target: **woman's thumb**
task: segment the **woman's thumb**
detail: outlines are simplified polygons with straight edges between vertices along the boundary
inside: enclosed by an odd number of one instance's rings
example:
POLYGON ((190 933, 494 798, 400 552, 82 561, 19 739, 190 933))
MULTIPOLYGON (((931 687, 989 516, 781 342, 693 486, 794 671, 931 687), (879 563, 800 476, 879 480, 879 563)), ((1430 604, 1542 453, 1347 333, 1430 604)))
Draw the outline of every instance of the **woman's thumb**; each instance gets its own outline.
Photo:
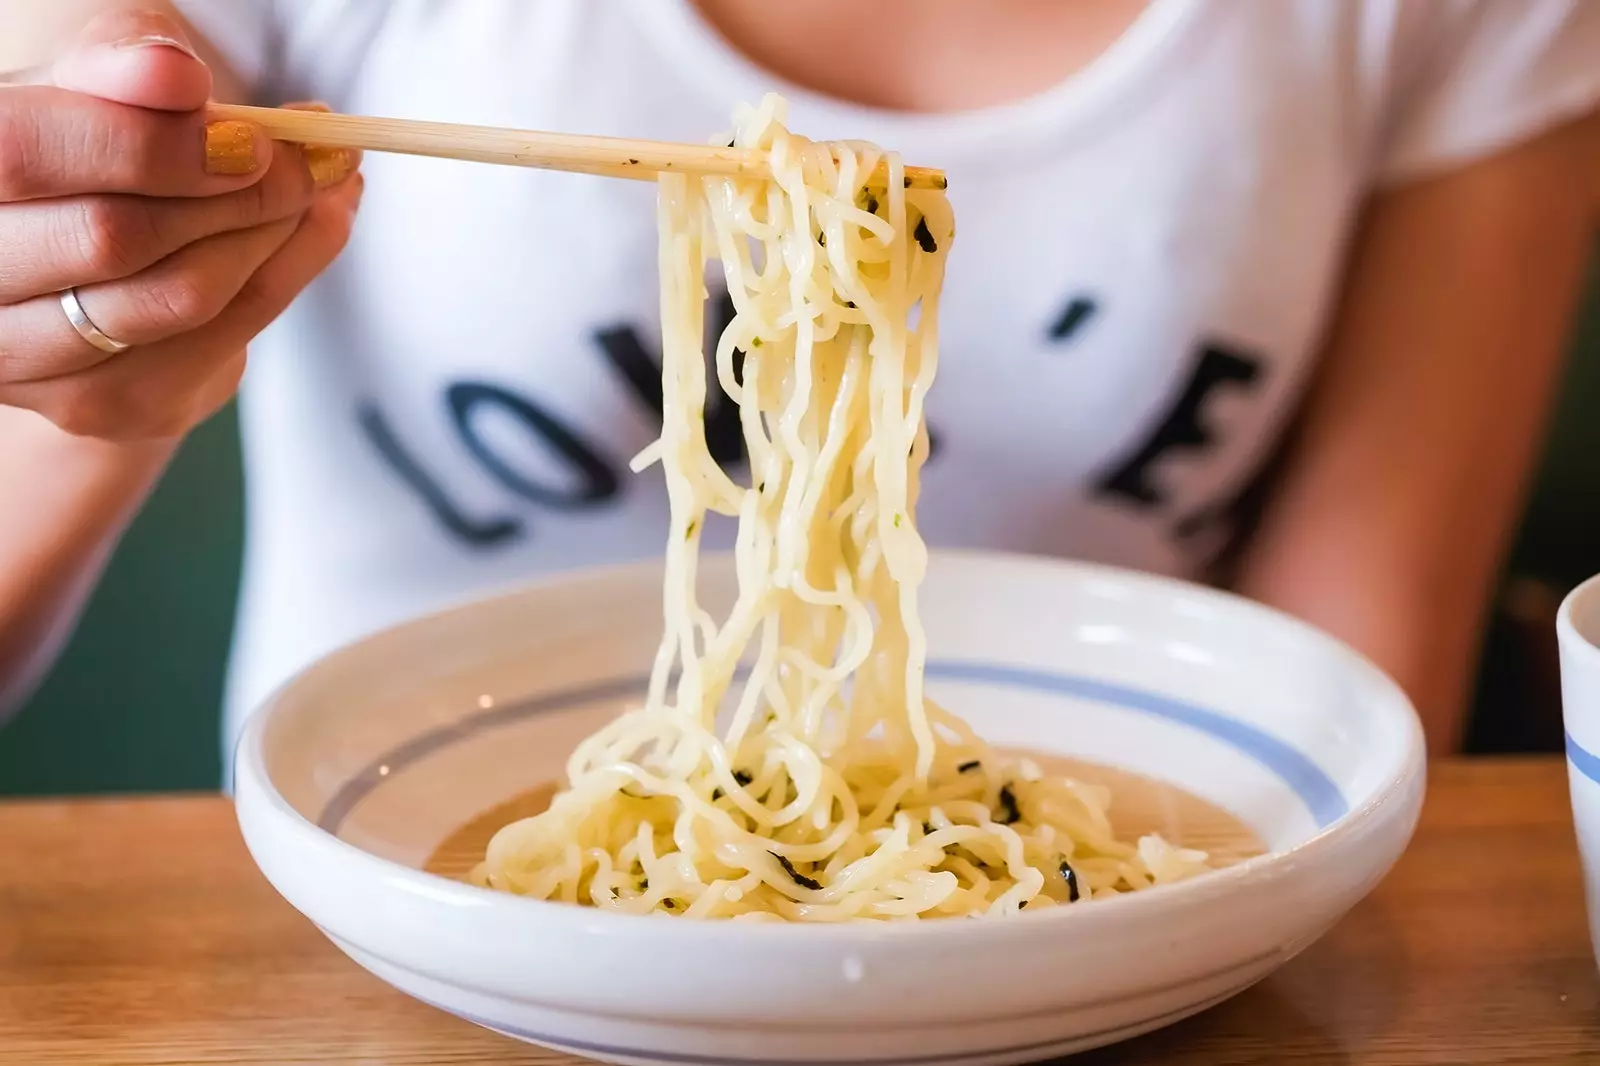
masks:
POLYGON ((51 81, 63 88, 133 106, 169 111, 192 111, 204 106, 212 94, 211 72, 197 56, 184 30, 175 20, 155 11, 124 10, 110 11, 89 23, 77 39, 51 68, 51 81))

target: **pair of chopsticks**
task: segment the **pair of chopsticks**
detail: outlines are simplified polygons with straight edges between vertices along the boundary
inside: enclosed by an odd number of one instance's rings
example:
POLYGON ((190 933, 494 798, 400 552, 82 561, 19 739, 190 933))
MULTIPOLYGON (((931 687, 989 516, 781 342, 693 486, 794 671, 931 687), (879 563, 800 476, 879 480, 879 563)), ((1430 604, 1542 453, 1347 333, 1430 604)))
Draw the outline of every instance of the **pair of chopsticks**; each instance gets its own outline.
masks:
MULTIPOLYGON (((380 118, 295 110, 212 104, 208 116, 214 120, 241 120, 260 126, 275 140, 330 147, 434 157, 653 181, 662 172, 761 178, 771 174, 763 154, 745 149, 380 118)), ((947 182, 941 170, 907 166, 904 171, 907 188, 945 189, 947 182)))

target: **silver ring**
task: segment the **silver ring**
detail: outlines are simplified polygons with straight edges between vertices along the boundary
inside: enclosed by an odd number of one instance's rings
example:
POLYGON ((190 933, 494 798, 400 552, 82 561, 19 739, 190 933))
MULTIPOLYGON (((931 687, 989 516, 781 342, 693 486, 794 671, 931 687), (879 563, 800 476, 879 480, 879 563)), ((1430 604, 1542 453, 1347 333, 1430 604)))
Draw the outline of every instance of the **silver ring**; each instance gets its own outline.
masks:
POLYGON ((81 337, 98 350, 113 355, 122 353, 130 349, 132 345, 115 340, 100 330, 89 317, 80 302, 75 289, 70 288, 60 293, 61 306, 72 326, 81 337))

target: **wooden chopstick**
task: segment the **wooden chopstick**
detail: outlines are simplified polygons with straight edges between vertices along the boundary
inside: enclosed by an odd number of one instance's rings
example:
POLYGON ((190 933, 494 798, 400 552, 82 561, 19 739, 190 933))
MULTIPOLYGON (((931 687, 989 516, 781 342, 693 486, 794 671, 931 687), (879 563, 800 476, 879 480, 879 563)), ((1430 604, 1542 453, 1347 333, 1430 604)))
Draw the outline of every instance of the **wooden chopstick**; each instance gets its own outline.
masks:
MULTIPOLYGON (((406 120, 364 117, 311 111, 215 104, 208 108, 211 120, 244 120, 262 128, 276 140, 318 145, 649 180, 666 171, 754 177, 770 176, 766 161, 760 152, 744 149, 406 120)), ((904 170, 907 188, 943 189, 948 185, 943 171, 910 165, 904 170)))

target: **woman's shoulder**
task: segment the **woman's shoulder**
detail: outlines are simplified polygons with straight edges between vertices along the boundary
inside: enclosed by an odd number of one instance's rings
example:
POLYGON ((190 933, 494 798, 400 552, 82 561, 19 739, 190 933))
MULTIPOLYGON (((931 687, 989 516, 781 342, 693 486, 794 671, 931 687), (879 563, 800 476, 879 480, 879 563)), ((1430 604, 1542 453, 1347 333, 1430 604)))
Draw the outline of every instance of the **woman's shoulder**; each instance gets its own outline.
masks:
POLYGON ((1595 0, 1288 0, 1244 5, 1227 0, 1169 0, 1177 5, 1195 4, 1224 36, 1249 45, 1262 78, 1277 82, 1276 90, 1334 93, 1366 143, 1371 176, 1378 182, 1407 180, 1465 164, 1600 107, 1600 3, 1595 0))
POLYGON ((1404 181, 1459 166, 1509 147, 1600 107, 1600 4, 1590 0, 1444 0, 1369 2, 1361 6, 1375 10, 1366 17, 1385 19, 1390 39, 1383 68, 1381 151, 1375 165, 1379 180, 1404 181))

